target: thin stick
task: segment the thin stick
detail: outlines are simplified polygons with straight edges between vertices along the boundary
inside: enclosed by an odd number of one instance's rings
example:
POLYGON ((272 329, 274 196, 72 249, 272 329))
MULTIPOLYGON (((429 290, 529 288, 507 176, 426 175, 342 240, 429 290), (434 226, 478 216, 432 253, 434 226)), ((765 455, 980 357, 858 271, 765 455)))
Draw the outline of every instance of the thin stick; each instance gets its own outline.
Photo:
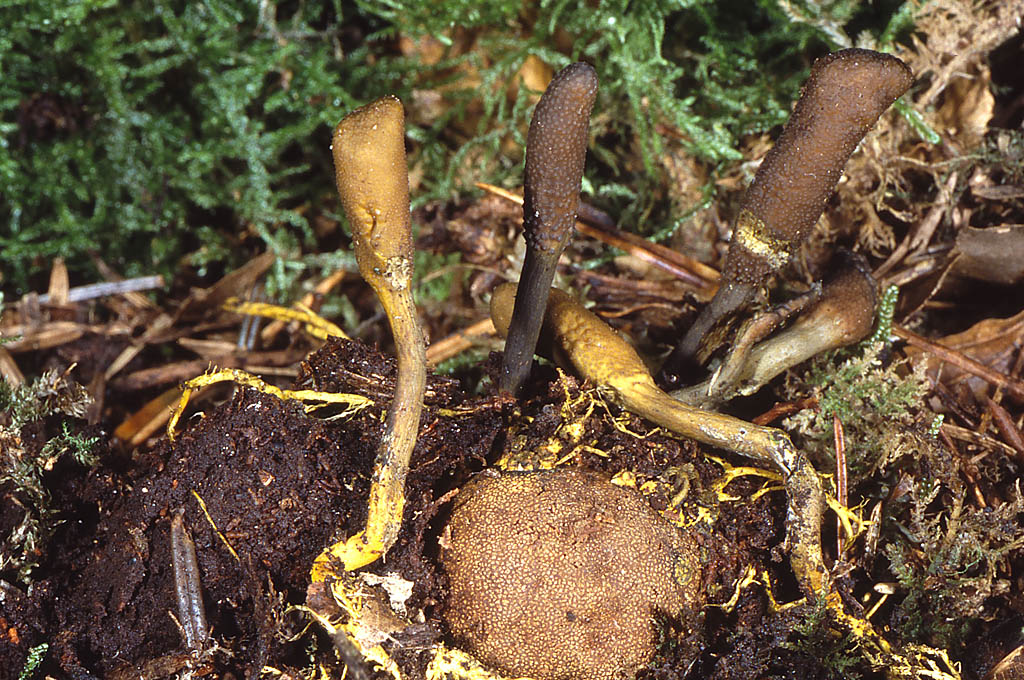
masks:
POLYGON ((900 326, 892 325, 892 333, 896 336, 944 361, 952 364, 966 372, 981 378, 997 387, 1013 394, 1017 397, 1024 399, 1024 382, 1013 377, 1002 374, 988 367, 958 351, 944 346, 928 339, 900 326))
MULTIPOLYGON (((164 278, 160 275, 153 275, 119 281, 105 282, 73 287, 68 290, 67 303, 80 302, 101 297, 155 289, 164 287, 164 278)), ((50 294, 41 294, 39 298, 39 304, 49 304, 51 300, 50 294)))
POLYGON ((444 361, 457 355, 473 346, 474 342, 470 339, 485 336, 493 336, 496 332, 490 318, 488 317, 431 344, 426 351, 426 359, 428 367, 433 367, 444 361))
MULTIPOLYGON (((838 415, 834 413, 833 418, 837 473, 836 479, 837 489, 837 500, 843 507, 847 507, 847 465, 845 447, 845 435, 843 427, 838 415)), ((837 560, 841 559, 844 546, 844 537, 842 521, 838 516, 836 521, 837 531, 837 560)))
MULTIPOLYGON (((602 225, 593 224, 578 218, 575 223, 575 230, 582 234, 619 249, 694 286, 706 294, 713 295, 721 275, 716 269, 659 244, 622 230, 602 225)), ((522 206, 523 198, 519 194, 485 182, 476 182, 474 186, 518 204, 522 206)))

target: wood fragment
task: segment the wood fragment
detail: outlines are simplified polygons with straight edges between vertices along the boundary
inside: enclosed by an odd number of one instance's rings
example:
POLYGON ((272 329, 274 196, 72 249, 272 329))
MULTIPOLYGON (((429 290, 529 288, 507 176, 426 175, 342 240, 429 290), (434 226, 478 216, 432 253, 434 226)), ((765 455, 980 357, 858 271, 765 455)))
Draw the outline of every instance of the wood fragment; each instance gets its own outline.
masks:
POLYGON ((1024 462, 1024 438, 1009 412, 1000 404, 993 399, 989 398, 987 402, 988 409, 992 416, 993 421, 1006 443, 1010 446, 1017 452, 1016 459, 1019 462, 1024 462))
POLYGON ((134 412, 115 429, 114 436, 126 442, 133 448, 141 445, 158 430, 164 426, 170 417, 173 408, 180 398, 181 392, 179 388, 175 387, 165 391, 145 404, 142 408, 134 412))
MULTIPOLYGON (((181 361, 138 370, 113 380, 110 386, 119 391, 130 392, 180 382, 193 377, 207 370, 213 362, 221 368, 247 368, 255 371, 256 366, 270 367, 275 374, 281 367, 293 367, 304 358, 305 352, 300 349, 292 349, 263 352, 240 353, 212 356, 208 358, 181 361)), ((294 368, 289 373, 294 373, 294 368)))
POLYGON ((0 375, 10 386, 15 387, 24 384, 25 380, 24 376, 11 354, 2 346, 0 346, 0 375))
POLYGON ((969 459, 970 463, 975 464, 983 459, 993 450, 998 450, 1011 457, 1016 456, 1016 451, 1010 446, 984 433, 980 433, 973 430, 948 423, 943 423, 940 428, 941 432, 954 439, 972 444, 985 450, 969 459))
MULTIPOLYGON (((838 502, 843 506, 847 507, 847 467, 845 445, 845 435, 841 420, 837 414, 833 414, 834 440, 836 455, 836 493, 838 502)), ((843 553, 845 537, 841 518, 837 517, 836 521, 837 539, 837 559, 841 559, 843 553)))
POLYGON ((174 573, 178 620, 182 627, 187 647, 191 650, 200 651, 208 640, 208 626, 202 597, 200 575, 195 546, 183 522, 183 513, 180 509, 174 514, 171 524, 171 545, 172 565, 174 573))
POLYGON ((62 257, 57 257, 52 264, 47 295, 39 297, 44 297, 53 304, 60 306, 68 304, 69 300, 69 278, 67 268, 62 257))
POLYGON ((470 326, 431 344, 426 350, 426 359, 428 367, 434 367, 442 362, 459 354, 476 344, 473 339, 483 336, 492 336, 497 333, 489 317, 476 322, 470 326))
POLYGON ((972 359, 961 352, 951 349, 917 334, 910 330, 894 324, 891 329, 894 335, 946 362, 953 364, 964 371, 979 377, 1013 395, 1020 399, 1024 399, 1024 382, 1016 378, 1002 374, 972 359))
POLYGON ((46 294, 38 296, 39 302, 43 304, 62 305, 90 300, 101 297, 117 295, 124 295, 128 293, 155 289, 164 287, 164 278, 159 275, 153 275, 124 280, 83 285, 70 288, 55 295, 53 291, 53 283, 51 279, 51 290, 46 294))
MULTIPOLYGON (((578 218, 575 224, 576 230, 582 234, 619 249, 696 287, 703 297, 713 296, 720 279, 718 270, 679 252, 617 228, 578 218)), ((521 195, 496 186, 477 181, 474 185, 483 190, 522 205, 523 199, 521 195)), ((581 209, 581 217, 586 212, 581 209)))
POLYGON ((794 401, 782 403, 777 403, 764 413, 752 419, 753 423, 759 425, 766 425, 808 408, 812 408, 816 409, 818 406, 818 396, 812 396, 806 398, 794 401))
MULTIPOLYGON (((76 340, 89 332, 110 335, 108 326, 94 326, 68 321, 51 321, 38 326, 14 325, 4 329, 3 338, 15 337, 19 339, 4 343, 4 347, 10 352, 17 353, 50 349, 76 340)), ((119 333, 127 334, 127 329, 118 328, 119 333)))
POLYGON ((162 331, 171 326, 172 320, 168 314, 161 313, 143 336, 137 341, 126 347, 122 351, 111 363, 104 372, 104 376, 105 380, 109 381, 126 366, 143 350, 147 343, 147 338, 156 332, 162 331))

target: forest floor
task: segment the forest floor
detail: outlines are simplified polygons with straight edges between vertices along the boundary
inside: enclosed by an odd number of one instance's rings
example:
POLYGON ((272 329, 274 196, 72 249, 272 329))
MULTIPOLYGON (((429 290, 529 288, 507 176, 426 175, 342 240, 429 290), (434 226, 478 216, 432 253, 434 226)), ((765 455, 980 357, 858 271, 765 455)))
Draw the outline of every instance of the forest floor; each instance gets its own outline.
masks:
MULTIPOLYGON (((247 299, 274 261, 264 254, 213 283, 184 276, 154 296, 132 293, 77 300, 61 262, 52 263, 49 291, 8 301, 0 321, 0 368, 8 385, 0 425, 3 471, 0 475, 0 679, 42 662, 32 677, 343 677, 424 677, 438 650, 452 646, 442 615, 448 587, 437 549, 455 490, 509 452, 558 451, 558 463, 594 470, 640 489, 652 507, 700 534, 707 607, 692 628, 665 621, 661 646, 642 678, 881 677, 894 668, 946 678, 982 678, 1024 645, 1024 254, 1024 82, 1020 71, 1021 37, 997 43, 979 26, 973 47, 942 44, 943 36, 964 38, 951 17, 939 17, 924 41, 900 55, 928 84, 913 91, 912 108, 926 111, 942 141, 929 144, 897 113, 887 112, 854 155, 811 240, 771 296, 774 301, 793 297, 827 274, 840 247, 863 254, 881 293, 897 288, 890 335, 803 363, 723 409, 733 415, 787 430, 823 476, 827 491, 864 521, 846 529, 827 513, 823 533, 826 562, 847 613, 872 630, 859 632, 821 606, 802 599, 785 548, 786 494, 764 470, 721 481, 745 460, 673 435, 609 403, 589 384, 549 363, 536 363, 520 400, 495 389, 502 344, 488 321, 487 302, 496 284, 517 277, 522 209, 512 199, 491 193, 416 208, 417 249, 443 256, 434 276, 448 287, 420 303, 432 371, 407 485, 405 521, 395 547, 351 586, 361 603, 348 610, 310 584, 310 566, 321 550, 364 526, 374 458, 395 379, 392 340, 376 299, 357 273, 344 271, 315 282, 302 305, 315 311, 328 293, 349 300, 350 339, 314 337, 301 322, 260 320, 224 306, 232 298, 247 299), (239 378, 243 371, 277 387, 363 396, 316 410, 239 378), (194 391, 171 439, 166 429, 185 382, 215 368, 239 371, 194 391), (180 593, 192 542, 202 599, 183 607, 180 593), (199 641, 188 619, 206 622, 199 641)), ((674 239, 671 251, 599 220, 581 225, 562 262, 556 285, 574 292, 656 364, 707 301, 716 286, 738 198, 772 140, 766 135, 748 139, 744 164, 717 180, 723 199, 698 211, 674 239)), ((699 184, 699 169, 667 144, 663 160, 681 190, 699 184)))

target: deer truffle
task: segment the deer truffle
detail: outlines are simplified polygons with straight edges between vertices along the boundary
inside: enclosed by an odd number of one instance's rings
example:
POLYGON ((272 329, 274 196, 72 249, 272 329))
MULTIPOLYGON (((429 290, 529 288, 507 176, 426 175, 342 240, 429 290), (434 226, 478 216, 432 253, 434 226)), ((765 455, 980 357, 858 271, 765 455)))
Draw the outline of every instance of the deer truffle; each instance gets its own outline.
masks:
POLYGON ((480 476, 461 491, 442 541, 442 562, 450 580, 450 593, 445 609, 445 618, 456 641, 481 661, 506 675, 531 677, 537 680, 589 680, 630 678, 656 654, 658 617, 690 617, 699 609, 701 596, 700 559, 694 542, 654 511, 635 490, 619 487, 598 475, 572 469, 480 476))

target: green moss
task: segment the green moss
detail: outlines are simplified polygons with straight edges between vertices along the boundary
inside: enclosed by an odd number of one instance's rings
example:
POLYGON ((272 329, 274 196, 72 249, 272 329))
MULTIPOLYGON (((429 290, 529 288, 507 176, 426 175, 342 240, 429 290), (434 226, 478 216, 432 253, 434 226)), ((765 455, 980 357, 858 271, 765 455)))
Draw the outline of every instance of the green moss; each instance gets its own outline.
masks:
MULTIPOLYGON (((1012 496, 995 507, 975 508, 961 477, 964 462, 937 438, 940 418, 928 410, 923 398, 930 389, 921 372, 900 364, 886 365, 879 358, 883 343, 864 343, 851 355, 838 354, 815 360, 804 378, 789 386, 793 394, 813 389, 819 397, 818 411, 804 411, 789 422, 800 430, 804 447, 818 461, 834 461, 833 417, 838 417, 845 432, 850 507, 864 503, 881 509, 877 532, 877 552, 887 559, 861 562, 864 553, 856 546, 846 559, 870 571, 873 581, 896 585, 889 606, 874 617, 876 622, 886 617, 894 646, 898 651, 919 643, 950 652, 953 658, 963 658, 967 643, 996 612, 1004 609, 1012 585, 1005 577, 1010 565, 1024 555, 1024 499, 1016 485, 1003 487, 1012 496)), ((877 337, 888 339, 894 295, 886 294, 877 337)), ((845 654, 842 643, 834 648, 840 657, 845 654)), ((813 644, 813 629, 803 631, 813 644)))
POLYGON ((453 284, 457 277, 463 279, 465 271, 459 266, 460 258, 458 253, 438 254, 420 250, 414 254, 414 261, 417 301, 421 303, 428 302, 440 303, 447 301, 451 293, 453 284))
POLYGON ((884 365, 879 357, 883 344, 866 345, 854 356, 832 353, 814 360, 800 389, 809 389, 818 395, 818 409, 804 411, 791 419, 791 424, 807 437, 807 448, 818 460, 824 458, 834 461, 834 418, 838 417, 844 429, 846 461, 851 487, 856 486, 881 464, 886 454, 885 440, 893 431, 917 425, 918 418, 930 420, 930 415, 923 412, 923 400, 928 388, 921 373, 906 373, 903 366, 884 365))
MULTIPOLYGON (((557 68, 581 58, 597 66, 603 84, 595 115, 588 173, 600 204, 623 222, 663 237, 692 206, 664 201, 673 191, 662 168, 662 154, 687 152, 715 171, 738 160, 741 137, 773 128, 784 120, 812 57, 843 42, 849 26, 884 36, 904 10, 884 11, 847 0, 830 4, 693 0, 604 0, 581 4, 564 0, 469 2, 465 0, 365 0, 355 3, 249 3, 242 0, 93 2, 21 0, 1 8, 0 172, 5 188, 0 203, 2 270, 0 284, 20 291, 40 285, 53 257, 64 256, 75 278, 93 279, 88 253, 96 252, 123 275, 172 274, 183 262, 206 274, 232 268, 256 251, 269 250, 290 261, 318 248, 306 218, 334 205, 328 131, 344 112, 381 94, 396 93, 410 108, 411 165, 423 171, 413 202, 444 201, 471 191, 473 180, 518 185, 531 98, 522 88, 511 98, 507 86, 530 54, 557 68), (396 37, 435 36, 448 47, 435 64, 396 51, 396 37), (424 92, 442 97, 437 106, 418 104, 424 92)), ((296 278, 296 270, 278 265, 268 283, 271 295, 279 294, 296 278)), ((701 202, 712 196, 710 179, 701 202)))
POLYGON ((879 301, 875 329, 870 337, 861 344, 863 349, 876 345, 888 345, 892 339, 892 325, 894 318, 896 304, 898 300, 899 288, 891 284, 883 293, 879 301))
POLYGON ((864 653, 861 642, 851 632, 836 624, 824 598, 819 598, 813 604, 805 607, 806 614, 793 624, 792 633, 789 641, 782 643, 781 647, 813 659, 820 664, 827 677, 857 680, 863 676, 861 671, 866 667, 870 668, 872 664, 869 656, 864 653))
POLYGON ((229 266, 237 265, 247 249, 237 247, 254 236, 282 257, 293 257, 313 241, 308 224, 293 208, 323 194, 331 178, 324 154, 329 126, 369 90, 364 47, 338 62, 332 41, 337 15, 306 4, 275 20, 272 5, 262 17, 251 4, 232 0, 186 3, 159 0, 131 3, 22 1, 0 10, 5 35, 0 47, 4 78, 0 90, 0 174, 5 181, 0 217, 10 227, 0 232, 4 285, 25 286, 57 256, 65 257, 73 271, 87 268, 88 252, 95 252, 124 274, 172 273, 183 256, 198 249, 197 264, 207 266, 214 258, 229 266))
POLYGON ((53 370, 32 382, 13 388, 5 381, 0 381, 0 488, 22 514, 21 518, 2 539, 0 546, 0 574, 9 579, 8 573, 27 583, 47 540, 61 520, 51 506, 45 476, 62 457, 71 456, 79 465, 90 466, 96 462, 92 450, 97 440, 76 432, 69 422, 82 418, 91 399, 84 389, 53 370), (39 431, 23 438, 23 432, 30 426, 41 432, 50 416, 60 416, 60 431, 39 445, 39 431))
POLYGON ((994 606, 994 598, 1007 594, 1013 586, 1007 581, 999 578, 1001 572, 1005 574, 1012 556, 1024 554, 1024 526, 1019 522, 1024 510, 1024 499, 1017 488, 1015 498, 994 508, 982 509, 966 506, 964 489, 954 477, 950 487, 926 478, 913 483, 909 495, 908 520, 897 523, 898 533, 886 542, 884 552, 904 597, 893 612, 891 620, 904 640, 925 643, 952 650, 959 656, 972 629, 986 618, 987 607, 994 606), (937 510, 934 503, 943 493, 946 497, 937 510))
POLYGON ((30 680, 34 675, 36 670, 48 652, 49 646, 47 643, 42 643, 30 649, 22 670, 18 677, 18 680, 30 680))

